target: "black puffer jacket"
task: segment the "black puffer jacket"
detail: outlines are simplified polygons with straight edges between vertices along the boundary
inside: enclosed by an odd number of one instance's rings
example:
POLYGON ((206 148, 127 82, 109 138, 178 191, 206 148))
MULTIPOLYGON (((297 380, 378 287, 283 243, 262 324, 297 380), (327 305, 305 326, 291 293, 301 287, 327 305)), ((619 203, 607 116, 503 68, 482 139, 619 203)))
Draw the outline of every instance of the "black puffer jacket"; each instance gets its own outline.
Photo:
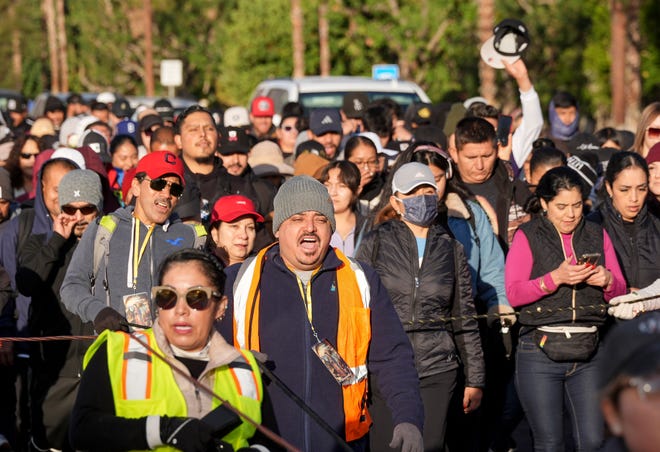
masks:
POLYGON ((462 246, 456 241, 439 225, 433 225, 428 232, 423 262, 420 269, 415 236, 402 221, 396 219, 380 224, 364 238, 356 256, 358 260, 367 262, 374 267, 388 291, 401 321, 413 346, 416 366, 420 377, 425 377, 454 369, 459 365, 458 357, 463 362, 467 387, 483 387, 485 383, 484 363, 477 322, 473 317, 476 313, 472 293, 470 274, 462 246), (467 318, 447 323, 438 320, 452 316, 464 316, 467 318))
POLYGON ((606 229, 614 247, 628 287, 641 288, 648 286, 660 277, 660 219, 648 212, 648 208, 645 205, 632 223, 625 223, 618 211, 614 208, 609 198, 600 205, 598 210, 593 212, 588 216, 589 220, 599 223, 606 229))

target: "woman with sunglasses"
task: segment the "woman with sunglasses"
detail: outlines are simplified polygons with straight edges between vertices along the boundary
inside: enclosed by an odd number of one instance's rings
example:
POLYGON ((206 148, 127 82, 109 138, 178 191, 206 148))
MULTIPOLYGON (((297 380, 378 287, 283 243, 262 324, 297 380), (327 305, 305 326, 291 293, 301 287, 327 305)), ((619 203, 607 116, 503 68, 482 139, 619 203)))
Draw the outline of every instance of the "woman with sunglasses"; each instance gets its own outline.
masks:
POLYGON ((588 218, 602 225, 610 236, 629 289, 633 291, 648 286, 660 277, 660 219, 648 211, 647 203, 649 188, 649 170, 645 160, 637 153, 621 151, 616 153, 610 158, 605 175, 605 189, 608 196, 588 218))
POLYGON ((38 138, 30 135, 23 135, 15 141, 13 146, 7 159, 5 167, 10 174, 11 181, 14 192, 14 197, 16 202, 20 203, 28 200, 33 186, 33 170, 36 157, 41 151, 38 138))
POLYGON ((220 404, 224 400, 260 424, 263 391, 259 369, 251 352, 236 349, 226 342, 214 327, 223 319, 228 300, 222 292, 225 276, 220 265, 211 255, 199 250, 185 249, 173 253, 164 260, 158 273, 157 284, 151 291, 152 302, 159 311, 154 327, 129 333, 104 331, 90 347, 85 358, 85 370, 72 416, 71 437, 74 447, 80 450, 141 450, 154 449, 204 452, 223 441, 237 450, 247 446, 256 428, 244 420, 236 417, 220 404), (194 385, 195 380, 219 397, 212 396, 194 385), (223 427, 225 419, 230 426, 223 427))
POLYGON ((211 215, 211 224, 207 244, 208 249, 219 258, 226 267, 243 261, 253 252, 257 231, 257 223, 263 223, 264 219, 255 209, 252 201, 247 197, 240 195, 227 195, 219 198, 214 205, 211 215))
POLYGON ((642 112, 638 125, 632 150, 645 158, 652 146, 660 141, 660 102, 653 102, 646 107, 642 112))
MULTIPOLYGON (((467 413, 479 408, 485 379, 484 364, 472 292, 470 273, 462 246, 455 240, 436 221, 439 190, 444 190, 444 181, 438 186, 429 165, 412 161, 399 167, 392 178, 389 210, 395 213, 393 218, 378 224, 363 240, 356 257, 374 267, 391 297, 394 306, 413 346, 425 414, 424 449, 428 451, 443 451, 447 412, 456 385, 460 357, 466 377, 466 387, 463 393, 463 410, 467 413), (459 317, 447 327, 445 319, 452 316, 459 317), (452 331, 460 331, 461 335, 454 335, 452 331)), ((375 422, 370 433, 372 450, 387 450, 392 428, 392 420, 382 398, 376 388, 372 395, 373 407, 370 411, 375 422)))

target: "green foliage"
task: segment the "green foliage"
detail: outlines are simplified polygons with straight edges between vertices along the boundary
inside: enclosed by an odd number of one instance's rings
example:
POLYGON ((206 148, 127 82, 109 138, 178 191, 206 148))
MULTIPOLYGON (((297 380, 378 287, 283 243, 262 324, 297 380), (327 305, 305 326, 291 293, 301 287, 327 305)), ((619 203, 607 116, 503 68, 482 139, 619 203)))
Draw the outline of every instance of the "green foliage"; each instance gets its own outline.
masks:
POLYGON ((213 68, 215 73, 213 83, 217 100, 226 104, 234 105, 247 103, 250 93, 262 79, 275 77, 290 76, 292 71, 292 51, 291 30, 288 1, 283 0, 238 0, 236 6, 228 13, 226 21, 222 27, 218 27, 216 39, 211 45, 220 49, 222 58, 219 64, 213 68))
MULTIPOLYGON (((467 97, 478 94, 479 43, 476 30, 478 1, 444 0, 303 0, 305 52, 305 69, 308 74, 319 74, 318 6, 325 3, 327 10, 332 75, 370 75, 373 63, 398 63, 404 77, 418 82, 435 102, 467 97)), ((160 59, 176 58, 184 60, 184 85, 176 91, 225 104, 245 104, 257 83, 265 78, 290 76, 292 69, 292 44, 289 0, 189 0, 182 2, 152 0, 153 18, 153 62, 158 96, 167 92, 158 82, 160 59)), ((532 44, 525 57, 532 79, 544 105, 558 88, 569 91, 578 97, 583 110, 599 118, 607 117, 610 107, 609 66, 610 4, 601 0, 496 0, 495 21, 508 17, 520 17, 530 28, 532 44)), ((141 0, 66 0, 66 19, 70 88, 79 91, 113 90, 127 94, 144 94, 144 25, 141 0)), ((0 10, 7 11, 10 5, 16 8, 18 20, 0 20, 0 56, 7 69, 0 74, 0 87, 23 89, 30 97, 49 87, 50 81, 45 25, 40 0, 0 0, 0 10), (10 37, 13 31, 19 31, 23 73, 18 78, 10 70, 13 52, 10 37)), ((643 94, 645 103, 660 96, 660 30, 657 26, 657 0, 641 0, 640 19, 643 94)), ((497 71, 499 103, 517 98, 514 84, 503 71, 497 71)))

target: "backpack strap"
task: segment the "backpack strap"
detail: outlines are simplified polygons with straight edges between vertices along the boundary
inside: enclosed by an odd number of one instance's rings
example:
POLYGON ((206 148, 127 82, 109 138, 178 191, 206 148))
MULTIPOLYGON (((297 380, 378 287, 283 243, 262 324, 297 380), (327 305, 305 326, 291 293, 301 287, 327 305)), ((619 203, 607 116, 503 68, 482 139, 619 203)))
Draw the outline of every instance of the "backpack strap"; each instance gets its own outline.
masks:
POLYGON ((107 265, 110 251, 109 246, 110 240, 118 224, 118 218, 112 213, 103 216, 100 220, 94 241, 93 256, 93 272, 90 276, 92 294, 95 294, 95 288, 96 280, 100 267, 101 261, 105 260, 105 272, 103 280, 103 284, 108 305, 110 301, 107 279, 107 265))
POLYGON ((203 249, 206 243, 208 233, 205 227, 201 224, 194 224, 193 229, 195 236, 193 247, 195 249, 203 249))

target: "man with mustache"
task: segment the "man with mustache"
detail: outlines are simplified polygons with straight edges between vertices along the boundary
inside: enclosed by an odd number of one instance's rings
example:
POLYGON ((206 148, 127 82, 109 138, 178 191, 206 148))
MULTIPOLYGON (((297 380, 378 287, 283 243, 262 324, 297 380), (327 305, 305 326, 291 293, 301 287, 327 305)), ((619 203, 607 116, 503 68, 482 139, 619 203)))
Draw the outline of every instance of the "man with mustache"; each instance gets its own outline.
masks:
MULTIPOLYGON (((282 184, 274 200, 273 231, 280 242, 263 250, 240 265, 229 266, 225 292, 229 298, 227 317, 219 327, 225 338, 241 347, 266 353, 269 361, 266 365, 292 391, 319 415, 336 434, 356 450, 366 450, 371 422, 367 406, 367 374, 370 380, 369 388, 380 392, 391 409, 394 429, 390 446, 399 450, 421 452, 423 448, 421 432, 424 417, 417 373, 414 366, 412 348, 385 288, 373 269, 347 257, 340 251, 329 246, 331 236, 335 228, 333 205, 325 185, 308 176, 297 176, 282 184)), ((273 410, 264 410, 262 423, 303 451, 326 452, 342 450, 334 437, 290 398, 280 385, 269 383, 268 391, 273 410)))
POLYGON ((147 155, 139 161, 131 188, 132 193, 136 200, 135 207, 129 206, 119 209, 96 222, 90 223, 74 253, 60 292, 64 304, 69 311, 80 316, 84 322, 92 321, 97 334, 106 329, 128 331, 129 323, 150 326, 156 312, 150 301, 149 293, 161 261, 171 253, 183 248, 202 248, 206 238, 206 232, 203 227, 184 224, 173 212, 183 191, 183 162, 175 154, 165 151, 157 151, 147 155))
MULTIPOLYGON (((71 335, 93 335, 92 324, 67 311, 59 297, 59 291, 67 268, 85 230, 102 212, 103 200, 100 177, 92 170, 76 169, 66 173, 57 185, 58 192, 59 212, 53 218, 52 233, 34 234, 30 235, 21 250, 16 278, 17 287, 24 295, 31 296, 31 305, 28 322, 32 336, 71 335)), ((70 449, 68 442, 68 417, 72 408, 82 368, 82 360, 88 344, 80 341, 36 342, 30 354, 30 362, 33 378, 30 390, 30 398, 32 418, 31 431, 31 441, 36 450, 59 449, 70 449)))

